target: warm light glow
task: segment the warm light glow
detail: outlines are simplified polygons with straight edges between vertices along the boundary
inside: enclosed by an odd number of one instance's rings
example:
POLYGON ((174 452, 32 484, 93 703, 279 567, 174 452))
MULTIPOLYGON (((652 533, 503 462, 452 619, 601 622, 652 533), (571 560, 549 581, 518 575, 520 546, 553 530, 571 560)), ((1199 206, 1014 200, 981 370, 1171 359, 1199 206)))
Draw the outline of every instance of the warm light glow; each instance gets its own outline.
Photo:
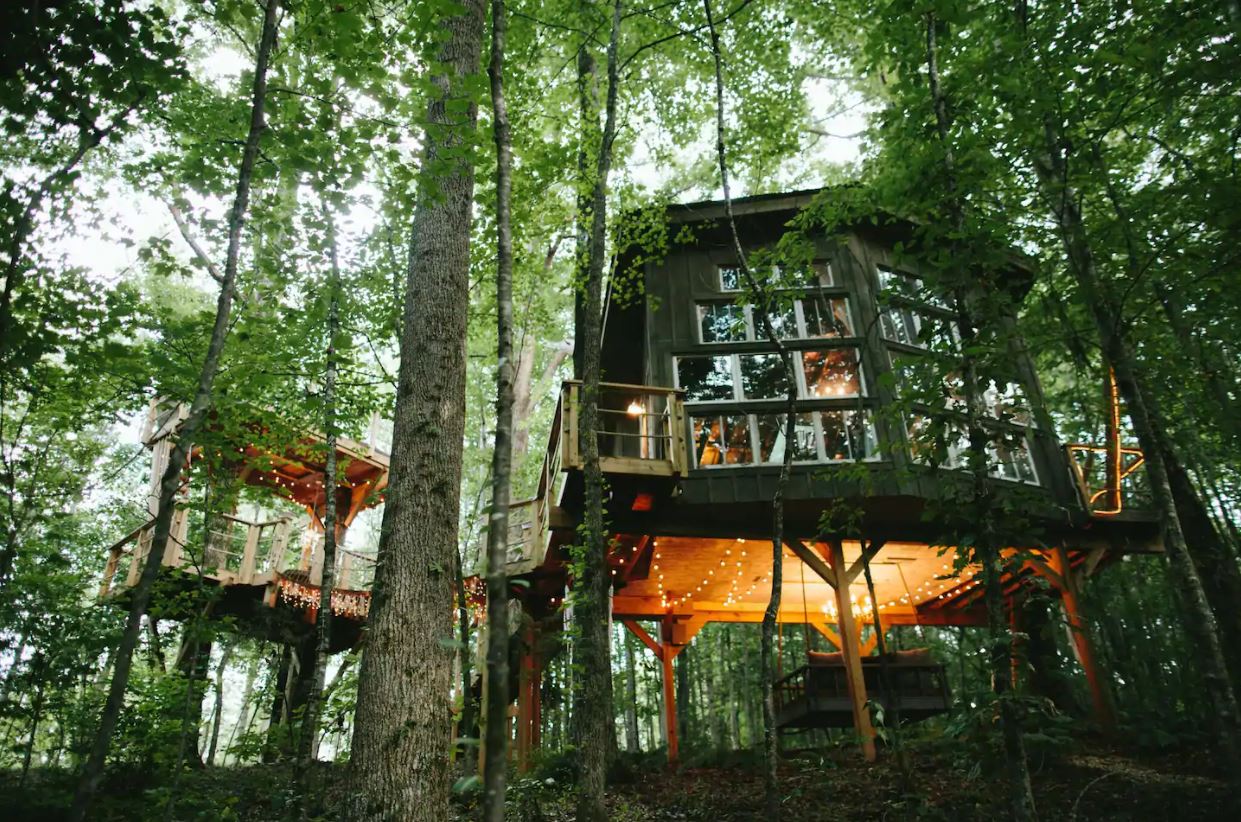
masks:
POLYGON ((645 411, 644 406, 639 401, 635 400, 629 403, 627 410, 628 415, 632 417, 640 417, 645 411))

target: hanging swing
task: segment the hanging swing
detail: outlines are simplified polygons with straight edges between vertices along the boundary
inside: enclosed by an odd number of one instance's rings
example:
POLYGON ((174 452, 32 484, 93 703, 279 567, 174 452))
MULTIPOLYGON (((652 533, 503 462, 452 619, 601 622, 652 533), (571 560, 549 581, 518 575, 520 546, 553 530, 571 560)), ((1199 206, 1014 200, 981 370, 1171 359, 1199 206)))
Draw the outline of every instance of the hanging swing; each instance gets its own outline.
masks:
MULTIPOLYGON (((807 636, 805 665, 786 676, 780 677, 775 687, 777 727, 781 732, 817 728, 847 728, 853 725, 852 701, 849 694, 848 673, 842 652, 813 652, 807 636)), ((860 657, 862 675, 868 700, 882 706, 886 717, 892 717, 896 708, 902 722, 918 721, 947 712, 951 705, 944 666, 934 660, 928 647, 860 657), (889 682, 885 690, 883 678, 885 668, 889 682), (887 705, 889 693, 894 705, 887 705)), ((809 626, 804 563, 801 565, 801 585, 804 625, 809 626)))

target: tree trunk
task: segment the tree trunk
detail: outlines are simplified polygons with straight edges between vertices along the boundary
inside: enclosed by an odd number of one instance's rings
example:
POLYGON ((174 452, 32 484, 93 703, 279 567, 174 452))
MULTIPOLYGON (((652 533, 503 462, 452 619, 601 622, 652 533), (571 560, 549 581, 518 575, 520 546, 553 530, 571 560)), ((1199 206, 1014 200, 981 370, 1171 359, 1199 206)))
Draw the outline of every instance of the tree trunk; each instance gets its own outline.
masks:
POLYGON ((436 90, 428 104, 425 146, 410 243, 411 252, 406 287, 390 477, 365 647, 360 671, 349 777, 352 820, 418 819, 434 822, 448 817, 450 724, 451 648, 443 641, 452 635, 452 555, 457 541, 465 410, 465 348, 468 295, 469 246, 474 177, 470 148, 477 115, 471 89, 481 56, 484 12, 483 0, 464 0, 462 12, 442 21, 443 38, 431 82, 436 90))
MULTIPOLYGON (((206 760, 206 765, 215 766, 222 720, 222 714, 224 703, 223 687, 226 670, 231 660, 235 645, 231 642, 222 645, 221 658, 215 675, 215 695, 212 726, 206 760)), ((244 714, 245 708, 245 703, 243 700, 239 716, 244 714)))
POLYGON ((330 278, 327 285, 328 297, 324 385, 322 394, 325 449, 325 465, 323 479, 323 512, 322 522, 324 533, 319 598, 316 610, 315 631, 310 659, 309 686, 299 734, 298 775, 302 817, 308 819, 315 804, 312 798, 316 793, 310 772, 312 763, 316 758, 327 664, 329 660, 333 617, 331 602, 336 580, 336 557, 338 533, 338 493, 336 385, 338 365, 335 343, 339 330, 339 308, 341 279, 334 214, 325 207, 324 214, 330 261, 330 278))
POLYGON ((138 582, 132 589, 128 618, 116 654, 112 681, 89 758, 83 768, 69 815, 71 822, 84 820, 100 781, 113 734, 121 712, 141 625, 169 540, 178 491, 182 483, 182 473, 199 429, 206 417, 229 326, 235 290, 242 232, 249 201, 252 175, 262 134, 266 127, 264 115, 267 87, 267 71, 277 32, 280 0, 266 0, 261 34, 256 56, 249 127, 240 165, 236 190, 228 221, 228 239, 226 259, 213 328, 189 414, 181 426, 166 469, 161 478, 158 511, 155 519, 153 539, 138 582))
POLYGON ((1034 167, 1062 239, 1068 263, 1097 326, 1104 355, 1115 372, 1117 382, 1143 453, 1155 505, 1161 519, 1164 549, 1169 562, 1170 578, 1182 610, 1183 623, 1197 651, 1212 709, 1215 741, 1229 773, 1236 779, 1241 779, 1241 759, 1239 755, 1237 703, 1229 680, 1216 621, 1210 609, 1201 579, 1194 567, 1176 507, 1156 421, 1159 413, 1139 384, 1137 364, 1121 323, 1120 313, 1097 273, 1093 250, 1068 176, 1059 129, 1048 116, 1044 121, 1043 146, 1033 159, 1034 167))
POLYGON ((511 135, 503 88, 506 28, 507 29, 505 0, 492 0, 492 38, 489 71, 493 117, 493 135, 496 148, 497 320, 497 368, 496 427, 492 464, 492 499, 488 519, 486 579, 488 630, 483 819, 487 822, 503 822, 505 811, 506 777, 509 738, 507 716, 509 701, 509 641, 507 557, 508 552, 514 401, 514 376, 512 342, 512 293, 513 259, 511 215, 511 135))
MULTIPOLYGON (((574 550, 575 580, 573 592, 574 621, 578 634, 576 659, 580 672, 573 712, 574 740, 581 755, 576 813, 578 822, 603 822, 608 816, 604 803, 605 775, 613 737, 613 706, 612 702, 609 621, 610 576, 607 561, 607 541, 603 513, 604 481, 599 461, 598 430, 603 277, 606 258, 607 189, 616 127, 616 108, 619 89, 618 58, 622 0, 615 0, 607 56, 607 86, 603 128, 590 187, 589 210, 590 225, 586 250, 582 332, 578 335, 582 368, 579 445, 583 457, 584 501, 582 544, 574 550)), ((593 65, 593 59, 579 60, 579 67, 593 65)), ((582 113, 595 119, 593 106, 582 113)), ((584 141, 590 135, 583 121, 584 141)))
POLYGON ((626 696, 624 712, 626 733, 626 749, 628 753, 635 754, 640 752, 640 741, 638 737, 637 692, 637 680, 635 666, 633 642, 627 630, 623 640, 623 646, 625 657, 625 674, 626 696))
MULTIPOLYGON (((1011 697, 1011 638, 1004 606, 994 492, 988 453, 990 436, 983 424, 983 386, 980 382, 976 355, 978 327, 964 281, 955 286, 956 319, 961 338, 961 369, 965 391, 969 463, 972 476, 971 513, 976 534, 973 546, 959 546, 970 549, 982 568, 989 637, 989 656, 993 690, 999 705, 1007 772, 1010 815, 1015 820, 1033 820, 1037 818, 1020 722, 1020 709, 1011 697)), ((930 12, 926 18, 926 42, 929 93, 934 111, 947 193, 946 205, 957 237, 965 236, 965 215, 957 186, 955 157, 945 96, 940 82, 936 16, 930 12)), ((955 247, 949 253, 953 259, 962 258, 955 247)))
POLYGON ((791 356, 771 323, 769 310, 772 300, 769 290, 755 280, 742 245, 733 212, 726 153, 724 91, 720 45, 709 0, 703 0, 714 64, 716 116, 716 149, 726 216, 737 260, 747 286, 748 297, 755 307, 765 338, 776 351, 782 363, 788 388, 785 409, 785 444, 781 469, 772 501, 772 587, 762 621, 760 651, 760 672, 762 687, 763 746, 765 755, 764 784, 766 814, 770 820, 779 820, 781 808, 778 781, 778 731, 776 724, 774 689, 777 674, 774 659, 774 640, 782 593, 784 517, 784 499, 793 460, 795 426, 796 378, 791 356))

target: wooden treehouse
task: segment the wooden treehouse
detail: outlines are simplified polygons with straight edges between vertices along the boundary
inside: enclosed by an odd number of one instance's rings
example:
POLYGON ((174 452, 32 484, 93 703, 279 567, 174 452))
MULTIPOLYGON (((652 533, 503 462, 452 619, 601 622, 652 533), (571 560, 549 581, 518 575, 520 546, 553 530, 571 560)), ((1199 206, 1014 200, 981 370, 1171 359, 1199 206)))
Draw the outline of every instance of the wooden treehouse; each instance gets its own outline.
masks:
MULTIPOLYGON (((239 484, 260 491, 252 496, 265 501, 248 506, 250 511, 196 513, 190 507, 189 469, 202 455, 199 447, 192 455, 164 558, 159 595, 152 605, 161 618, 188 619, 190 615, 175 594, 205 585, 215 591, 209 605, 211 619, 229 617, 232 630, 285 647, 278 676, 282 695, 273 708, 272 726, 286 722, 305 698, 313 666, 314 630, 320 599, 323 570, 323 517, 329 497, 324 488, 326 450, 319 434, 305 434, 291 444, 275 447, 264 443, 264 431, 256 425, 242 428, 255 434, 229 443, 225 468, 239 484)), ((375 562, 375 545, 355 545, 347 536, 359 514, 381 504, 388 477, 389 456, 378 447, 379 420, 373 419, 368 444, 339 437, 336 448, 338 482, 331 499, 336 508, 337 552, 331 605, 334 616, 330 650, 334 653, 355 646, 368 613, 375 562)), ((173 447, 172 439, 185 416, 184 406, 164 407, 152 402, 141 437, 152 455, 146 522, 110 546, 100 589, 100 600, 124 605, 139 576, 152 543, 160 480, 173 447)))
MULTIPOLYGON (((785 450, 781 415, 785 390, 779 363, 746 304, 721 202, 669 207, 669 235, 677 237, 660 259, 641 262, 622 254, 619 271, 637 269, 641 297, 625 302, 610 294, 605 309, 598 436, 612 539, 613 616, 635 634, 663 664, 665 723, 670 759, 677 756, 673 659, 707 622, 761 622, 771 589, 770 503, 785 450)), ((781 729, 851 726, 859 732, 867 758, 875 756, 869 700, 883 702, 873 625, 985 625, 981 583, 973 566, 954 572, 955 548, 939 546, 922 512, 962 475, 959 452, 934 469, 918 461, 902 416, 886 412, 899 402, 899 368, 926 353, 927 329, 950 322, 952 315, 922 288, 916 268, 893 252, 909 227, 883 221, 856 226, 844 238, 819 238, 799 296, 773 320, 795 360, 798 398, 792 474, 787 491, 781 622, 810 625, 838 651, 814 656, 779 681, 777 697, 781 729), (819 527, 822 512, 839 498, 857 499, 860 510, 855 531, 824 538, 819 527), (861 574, 863 553, 870 562, 876 594, 872 602, 861 574)), ((999 493, 1014 494, 1042 536, 1037 544, 1013 545, 1003 553, 1025 557, 1002 581, 1011 604, 1039 577, 1060 594, 1101 721, 1110 722, 1110 708, 1078 602, 1080 580, 1123 553, 1160 551, 1155 517, 1134 504, 1142 453, 1121 445, 1114 387, 1107 444, 1063 444, 1037 419, 1042 395, 1032 363, 1023 353, 1013 356, 1012 384, 988 390, 997 442, 991 452, 999 493)), ((507 572, 526 581, 514 589, 539 630, 558 631, 566 589, 567 550, 582 512, 582 460, 578 445, 581 386, 571 381, 562 387, 536 498, 512 505, 507 572)), ((925 653, 909 652, 886 660, 903 720, 930 716, 949 707, 943 668, 925 653)), ((816 192, 735 200, 739 232, 748 251, 772 244, 816 192)), ((525 642, 517 709, 518 756, 524 762, 539 740, 541 660, 538 641, 525 642)))

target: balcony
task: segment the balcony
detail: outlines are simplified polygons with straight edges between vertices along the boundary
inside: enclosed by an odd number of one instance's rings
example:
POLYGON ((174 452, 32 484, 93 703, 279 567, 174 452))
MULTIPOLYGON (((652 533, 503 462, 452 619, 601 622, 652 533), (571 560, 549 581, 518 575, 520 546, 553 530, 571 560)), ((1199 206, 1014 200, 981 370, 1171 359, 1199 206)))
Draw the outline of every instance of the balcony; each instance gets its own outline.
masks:
MULTIPOLYGON (((599 390, 598 405, 598 440, 601 470, 606 474, 621 474, 676 477, 685 473, 687 456, 682 392, 675 389, 614 383, 602 383, 599 390)), ((562 420, 560 441, 563 449, 562 464, 563 469, 582 469, 584 462, 579 446, 580 412, 583 387, 577 380, 564 383, 557 416, 562 420)))
MULTIPOLYGON (((675 478, 685 474, 687 455, 682 391, 667 388, 602 382, 599 393, 598 439, 601 469, 605 475, 675 478)), ((573 525, 559 510, 568 471, 580 471, 585 465, 579 442, 582 393, 581 381, 566 381, 553 417, 536 496, 510 505, 507 547, 507 574, 512 575, 527 573, 543 564, 554 528, 569 528, 573 525)))
MULTIPOLYGON (((163 566, 203 577, 222 586, 254 586, 271 589, 263 596, 270 606, 275 604, 277 596, 299 608, 316 609, 322 578, 323 533, 310 528, 309 517, 299 523, 291 515, 265 521, 251 521, 228 515, 217 517, 207 537, 206 549, 200 557, 188 549, 189 510, 180 507, 174 515, 169 544, 163 559, 163 566), (299 531, 304 536, 299 541, 290 538, 299 531)), ((332 596, 332 612, 351 617, 364 617, 369 609, 369 591, 374 578, 375 557, 338 546, 336 557, 336 579, 332 596)), ((100 589, 100 598, 120 593, 136 584, 153 542, 154 521, 149 521, 110 546, 100 589)))

